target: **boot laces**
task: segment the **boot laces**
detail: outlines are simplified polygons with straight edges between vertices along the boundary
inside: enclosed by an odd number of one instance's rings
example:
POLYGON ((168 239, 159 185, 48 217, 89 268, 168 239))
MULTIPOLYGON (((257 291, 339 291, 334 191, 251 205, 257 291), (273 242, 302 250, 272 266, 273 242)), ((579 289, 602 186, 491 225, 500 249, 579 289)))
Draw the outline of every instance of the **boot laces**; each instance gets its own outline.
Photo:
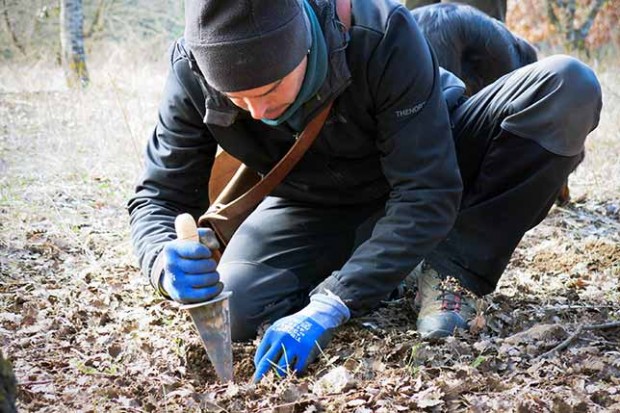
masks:
POLYGON ((450 311, 460 313, 463 305, 467 305, 464 298, 470 297, 473 298, 473 294, 461 286, 459 281, 451 276, 449 276, 439 282, 436 288, 440 292, 436 299, 441 301, 441 311, 450 311))

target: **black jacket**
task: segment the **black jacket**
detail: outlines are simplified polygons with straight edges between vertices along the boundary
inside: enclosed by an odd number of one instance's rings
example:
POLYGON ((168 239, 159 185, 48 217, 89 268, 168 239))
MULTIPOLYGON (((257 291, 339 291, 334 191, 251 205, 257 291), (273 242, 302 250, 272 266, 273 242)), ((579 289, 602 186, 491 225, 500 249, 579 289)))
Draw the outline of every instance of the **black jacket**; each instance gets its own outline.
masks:
MULTIPOLYGON (((462 187, 457 165, 446 100, 455 101, 463 91, 462 83, 439 69, 427 43, 409 12, 400 4, 390 0, 352 0, 352 28, 345 34, 335 14, 333 1, 311 1, 323 28, 329 51, 328 77, 316 96, 302 107, 307 121, 331 99, 336 97, 332 111, 317 140, 290 174, 273 194, 315 204, 350 205, 386 198, 385 216, 378 221, 370 239, 361 245, 342 268, 327 278, 315 291, 327 288, 342 298, 354 314, 370 309, 389 293, 449 231, 457 213, 462 187), (443 96, 440 78, 451 80, 445 88, 443 96)), ((209 205, 207 185, 217 145, 261 173, 267 173, 287 151, 295 139, 295 132, 287 126, 271 127, 252 118, 207 84, 193 71, 183 41, 179 39, 172 48, 170 61, 171 67, 159 112, 159 122, 147 146, 145 171, 129 204, 133 240, 143 270, 148 274, 164 243, 175 238, 173 224, 176 215, 187 211, 197 218, 209 205)))

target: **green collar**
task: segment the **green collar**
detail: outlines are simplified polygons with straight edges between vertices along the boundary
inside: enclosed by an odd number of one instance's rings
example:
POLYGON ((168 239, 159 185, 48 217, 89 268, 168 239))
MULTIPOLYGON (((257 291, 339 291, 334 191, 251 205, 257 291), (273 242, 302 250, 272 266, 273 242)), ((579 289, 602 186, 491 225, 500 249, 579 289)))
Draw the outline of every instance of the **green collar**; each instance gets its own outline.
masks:
POLYGON ((303 112, 299 110, 301 106, 313 97, 317 92, 325 80, 327 73, 327 66, 328 62, 326 42, 318 20, 314 11, 308 2, 308 0, 304 0, 304 6, 306 14, 310 23, 311 29, 312 44, 309 51, 307 66, 303 82, 300 90, 295 100, 283 114, 276 119, 260 119, 264 123, 272 126, 276 126, 286 122, 294 129, 298 131, 302 130, 303 112))

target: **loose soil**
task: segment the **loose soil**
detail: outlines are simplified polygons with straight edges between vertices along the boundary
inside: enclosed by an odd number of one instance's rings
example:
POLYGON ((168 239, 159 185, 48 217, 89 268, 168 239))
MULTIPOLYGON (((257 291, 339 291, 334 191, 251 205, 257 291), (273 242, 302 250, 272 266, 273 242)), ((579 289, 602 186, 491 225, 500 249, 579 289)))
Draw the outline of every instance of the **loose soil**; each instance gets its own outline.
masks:
MULTIPOLYGON (((154 120, 156 98, 151 95, 134 95, 132 84, 112 87, 81 92, 0 92, 0 337, 3 353, 11 359, 19 383, 18 408, 24 412, 110 411, 145 412, 203 411, 210 412, 394 412, 427 411, 605 412, 620 411, 620 327, 590 328, 620 320, 620 187, 616 181, 600 181, 601 168, 618 168, 616 163, 601 165, 586 162, 570 181, 578 196, 567 206, 553 209, 546 220, 523 239, 495 293, 480 301, 477 330, 436 342, 422 341, 415 329, 416 312, 411 291, 362 318, 353 320, 335 334, 334 340, 304 377, 283 379, 271 376, 259 384, 251 384, 252 361, 257 341, 234 345, 235 382, 220 385, 186 313, 154 294, 137 267, 131 249, 125 204, 139 170, 140 150, 154 120), (568 339, 566 348, 546 354, 568 339)), ((603 118, 601 129, 590 138, 595 160, 620 154, 616 111, 603 118)), ((162 78, 150 86, 160 91, 162 78)))

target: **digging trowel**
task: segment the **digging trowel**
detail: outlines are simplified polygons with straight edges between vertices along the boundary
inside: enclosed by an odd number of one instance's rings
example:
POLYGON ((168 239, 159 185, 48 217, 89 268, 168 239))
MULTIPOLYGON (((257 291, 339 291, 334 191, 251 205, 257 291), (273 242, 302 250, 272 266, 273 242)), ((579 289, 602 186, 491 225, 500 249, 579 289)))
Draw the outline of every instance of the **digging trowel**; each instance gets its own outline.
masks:
MULTIPOLYGON (((182 305, 181 307, 189 312, 207 352, 208 357, 213 365, 219 378, 222 382, 233 381, 232 346, 230 325, 229 298, 232 292, 222 292, 216 297, 208 301, 194 304, 182 305)), ((212 239, 199 239, 196 223, 190 214, 180 214, 175 221, 175 228, 178 239, 197 241, 202 243, 212 250, 217 262, 219 257, 214 254, 219 254, 217 241, 214 235, 212 239)))

